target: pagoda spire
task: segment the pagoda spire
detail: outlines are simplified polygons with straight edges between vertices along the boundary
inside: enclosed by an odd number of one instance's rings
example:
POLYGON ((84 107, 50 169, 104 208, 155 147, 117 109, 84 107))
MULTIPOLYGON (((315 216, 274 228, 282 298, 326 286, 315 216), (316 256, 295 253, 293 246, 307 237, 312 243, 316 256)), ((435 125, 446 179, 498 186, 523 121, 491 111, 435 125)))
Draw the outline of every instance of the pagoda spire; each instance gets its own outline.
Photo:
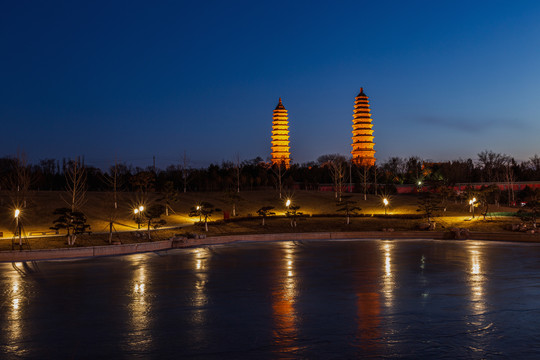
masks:
POLYGON ((272 164, 283 164, 287 169, 290 165, 290 157, 288 115, 287 111, 284 106, 280 97, 277 105, 273 112, 272 143, 271 151, 272 149, 271 158, 272 164))
POLYGON ((362 166, 371 166, 375 165, 375 160, 374 139, 372 127, 373 128, 369 102, 367 95, 363 91, 363 87, 360 88, 360 93, 356 96, 353 115, 352 145, 352 150, 351 152, 354 164, 362 166))
POLYGON ((278 104, 275 109, 275 110, 282 109, 280 110, 285 110, 285 108, 282 103, 281 97, 280 96, 278 104))

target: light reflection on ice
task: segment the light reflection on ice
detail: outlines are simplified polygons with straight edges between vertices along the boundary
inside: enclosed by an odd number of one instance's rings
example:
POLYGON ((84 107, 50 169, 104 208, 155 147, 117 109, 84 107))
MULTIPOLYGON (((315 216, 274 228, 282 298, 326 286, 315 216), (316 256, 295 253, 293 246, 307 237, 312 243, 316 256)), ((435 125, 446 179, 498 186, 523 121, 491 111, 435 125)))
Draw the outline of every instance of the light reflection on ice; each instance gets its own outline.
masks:
POLYGON ((276 279, 277 283, 273 285, 272 296, 272 305, 275 328, 273 332, 275 345, 283 351, 293 351, 297 349, 296 343, 298 330, 297 317, 295 305, 297 294, 297 280, 294 274, 295 246, 293 242, 283 243, 283 259, 281 264, 276 270, 276 279))
POLYGON ((394 292, 395 282, 394 277, 392 271, 392 251, 395 245, 391 242, 384 242, 382 248, 384 252, 384 266, 382 280, 382 294, 383 292, 385 306, 388 308, 393 308, 394 292))

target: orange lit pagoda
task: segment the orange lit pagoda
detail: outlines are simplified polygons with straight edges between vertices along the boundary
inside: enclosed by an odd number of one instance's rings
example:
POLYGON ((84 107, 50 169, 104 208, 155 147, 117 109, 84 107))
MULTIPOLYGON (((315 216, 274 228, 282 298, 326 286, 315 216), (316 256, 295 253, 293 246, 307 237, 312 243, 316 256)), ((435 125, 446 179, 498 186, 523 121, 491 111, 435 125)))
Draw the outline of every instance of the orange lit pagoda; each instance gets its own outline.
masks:
POLYGON ((359 94, 355 99, 354 114, 353 112, 352 148, 351 152, 354 164, 362 166, 373 166, 376 160, 374 156, 375 155, 374 144, 375 146, 372 126, 373 128, 368 98, 364 93, 362 87, 359 94))
POLYGON ((287 111, 283 105, 280 97, 279 102, 274 111, 273 112, 272 143, 272 151, 271 158, 272 164, 284 164, 287 169, 290 165, 290 152, 289 141, 288 118, 287 111))

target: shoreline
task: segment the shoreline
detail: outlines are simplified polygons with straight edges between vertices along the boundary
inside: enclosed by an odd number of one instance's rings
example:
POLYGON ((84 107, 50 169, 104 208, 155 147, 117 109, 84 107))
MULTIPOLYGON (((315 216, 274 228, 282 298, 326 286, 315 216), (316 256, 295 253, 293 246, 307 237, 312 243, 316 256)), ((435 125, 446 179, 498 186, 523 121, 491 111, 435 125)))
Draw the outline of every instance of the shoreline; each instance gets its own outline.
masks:
MULTIPOLYGON (((393 232, 372 231, 368 232, 316 232, 294 233, 282 233, 239 235, 228 235, 199 238, 171 237, 171 239, 151 242, 70 248, 29 250, 22 250, 0 251, 0 262, 13 262, 36 261, 58 260, 88 258, 125 255, 209 245, 229 244, 239 242, 271 242, 275 241, 324 240, 367 239, 383 239, 387 240, 400 239, 422 239, 445 240, 456 240, 450 232, 403 231, 393 232)), ((458 241, 469 240, 540 243, 540 236, 534 234, 489 232, 470 232, 468 238, 458 241)))

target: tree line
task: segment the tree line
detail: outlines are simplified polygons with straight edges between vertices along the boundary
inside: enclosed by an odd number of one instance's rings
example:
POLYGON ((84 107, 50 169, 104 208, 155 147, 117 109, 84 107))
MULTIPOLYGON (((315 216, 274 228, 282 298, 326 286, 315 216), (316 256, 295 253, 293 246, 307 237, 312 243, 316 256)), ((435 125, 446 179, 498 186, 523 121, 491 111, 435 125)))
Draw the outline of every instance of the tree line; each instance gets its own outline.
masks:
POLYGON ((151 166, 145 168, 137 167, 123 163, 116 163, 104 170, 84 163, 83 158, 57 160, 53 159, 44 159, 35 164, 28 164, 22 156, 0 158, 0 190, 12 190, 17 187, 21 190, 63 191, 74 182, 69 180, 71 165, 77 163, 84 171, 84 189, 90 191, 109 191, 113 186, 117 191, 137 192, 165 192, 172 187, 180 192, 207 191, 246 191, 273 188, 280 190, 293 188, 311 190, 316 190, 323 184, 328 184, 339 190, 352 184, 357 192, 373 192, 383 186, 386 192, 392 192, 394 185, 438 182, 450 186, 458 183, 536 181, 540 180, 540 156, 534 155, 529 160, 518 162, 513 157, 487 150, 479 153, 476 159, 462 159, 440 162, 427 161, 415 156, 407 158, 392 157, 371 167, 365 167, 352 163, 347 157, 337 154, 322 155, 316 161, 300 164, 293 164, 288 168, 267 163, 260 157, 240 162, 226 161, 219 164, 211 164, 205 168, 192 168, 183 164, 172 164, 163 169, 158 169, 151 166))

